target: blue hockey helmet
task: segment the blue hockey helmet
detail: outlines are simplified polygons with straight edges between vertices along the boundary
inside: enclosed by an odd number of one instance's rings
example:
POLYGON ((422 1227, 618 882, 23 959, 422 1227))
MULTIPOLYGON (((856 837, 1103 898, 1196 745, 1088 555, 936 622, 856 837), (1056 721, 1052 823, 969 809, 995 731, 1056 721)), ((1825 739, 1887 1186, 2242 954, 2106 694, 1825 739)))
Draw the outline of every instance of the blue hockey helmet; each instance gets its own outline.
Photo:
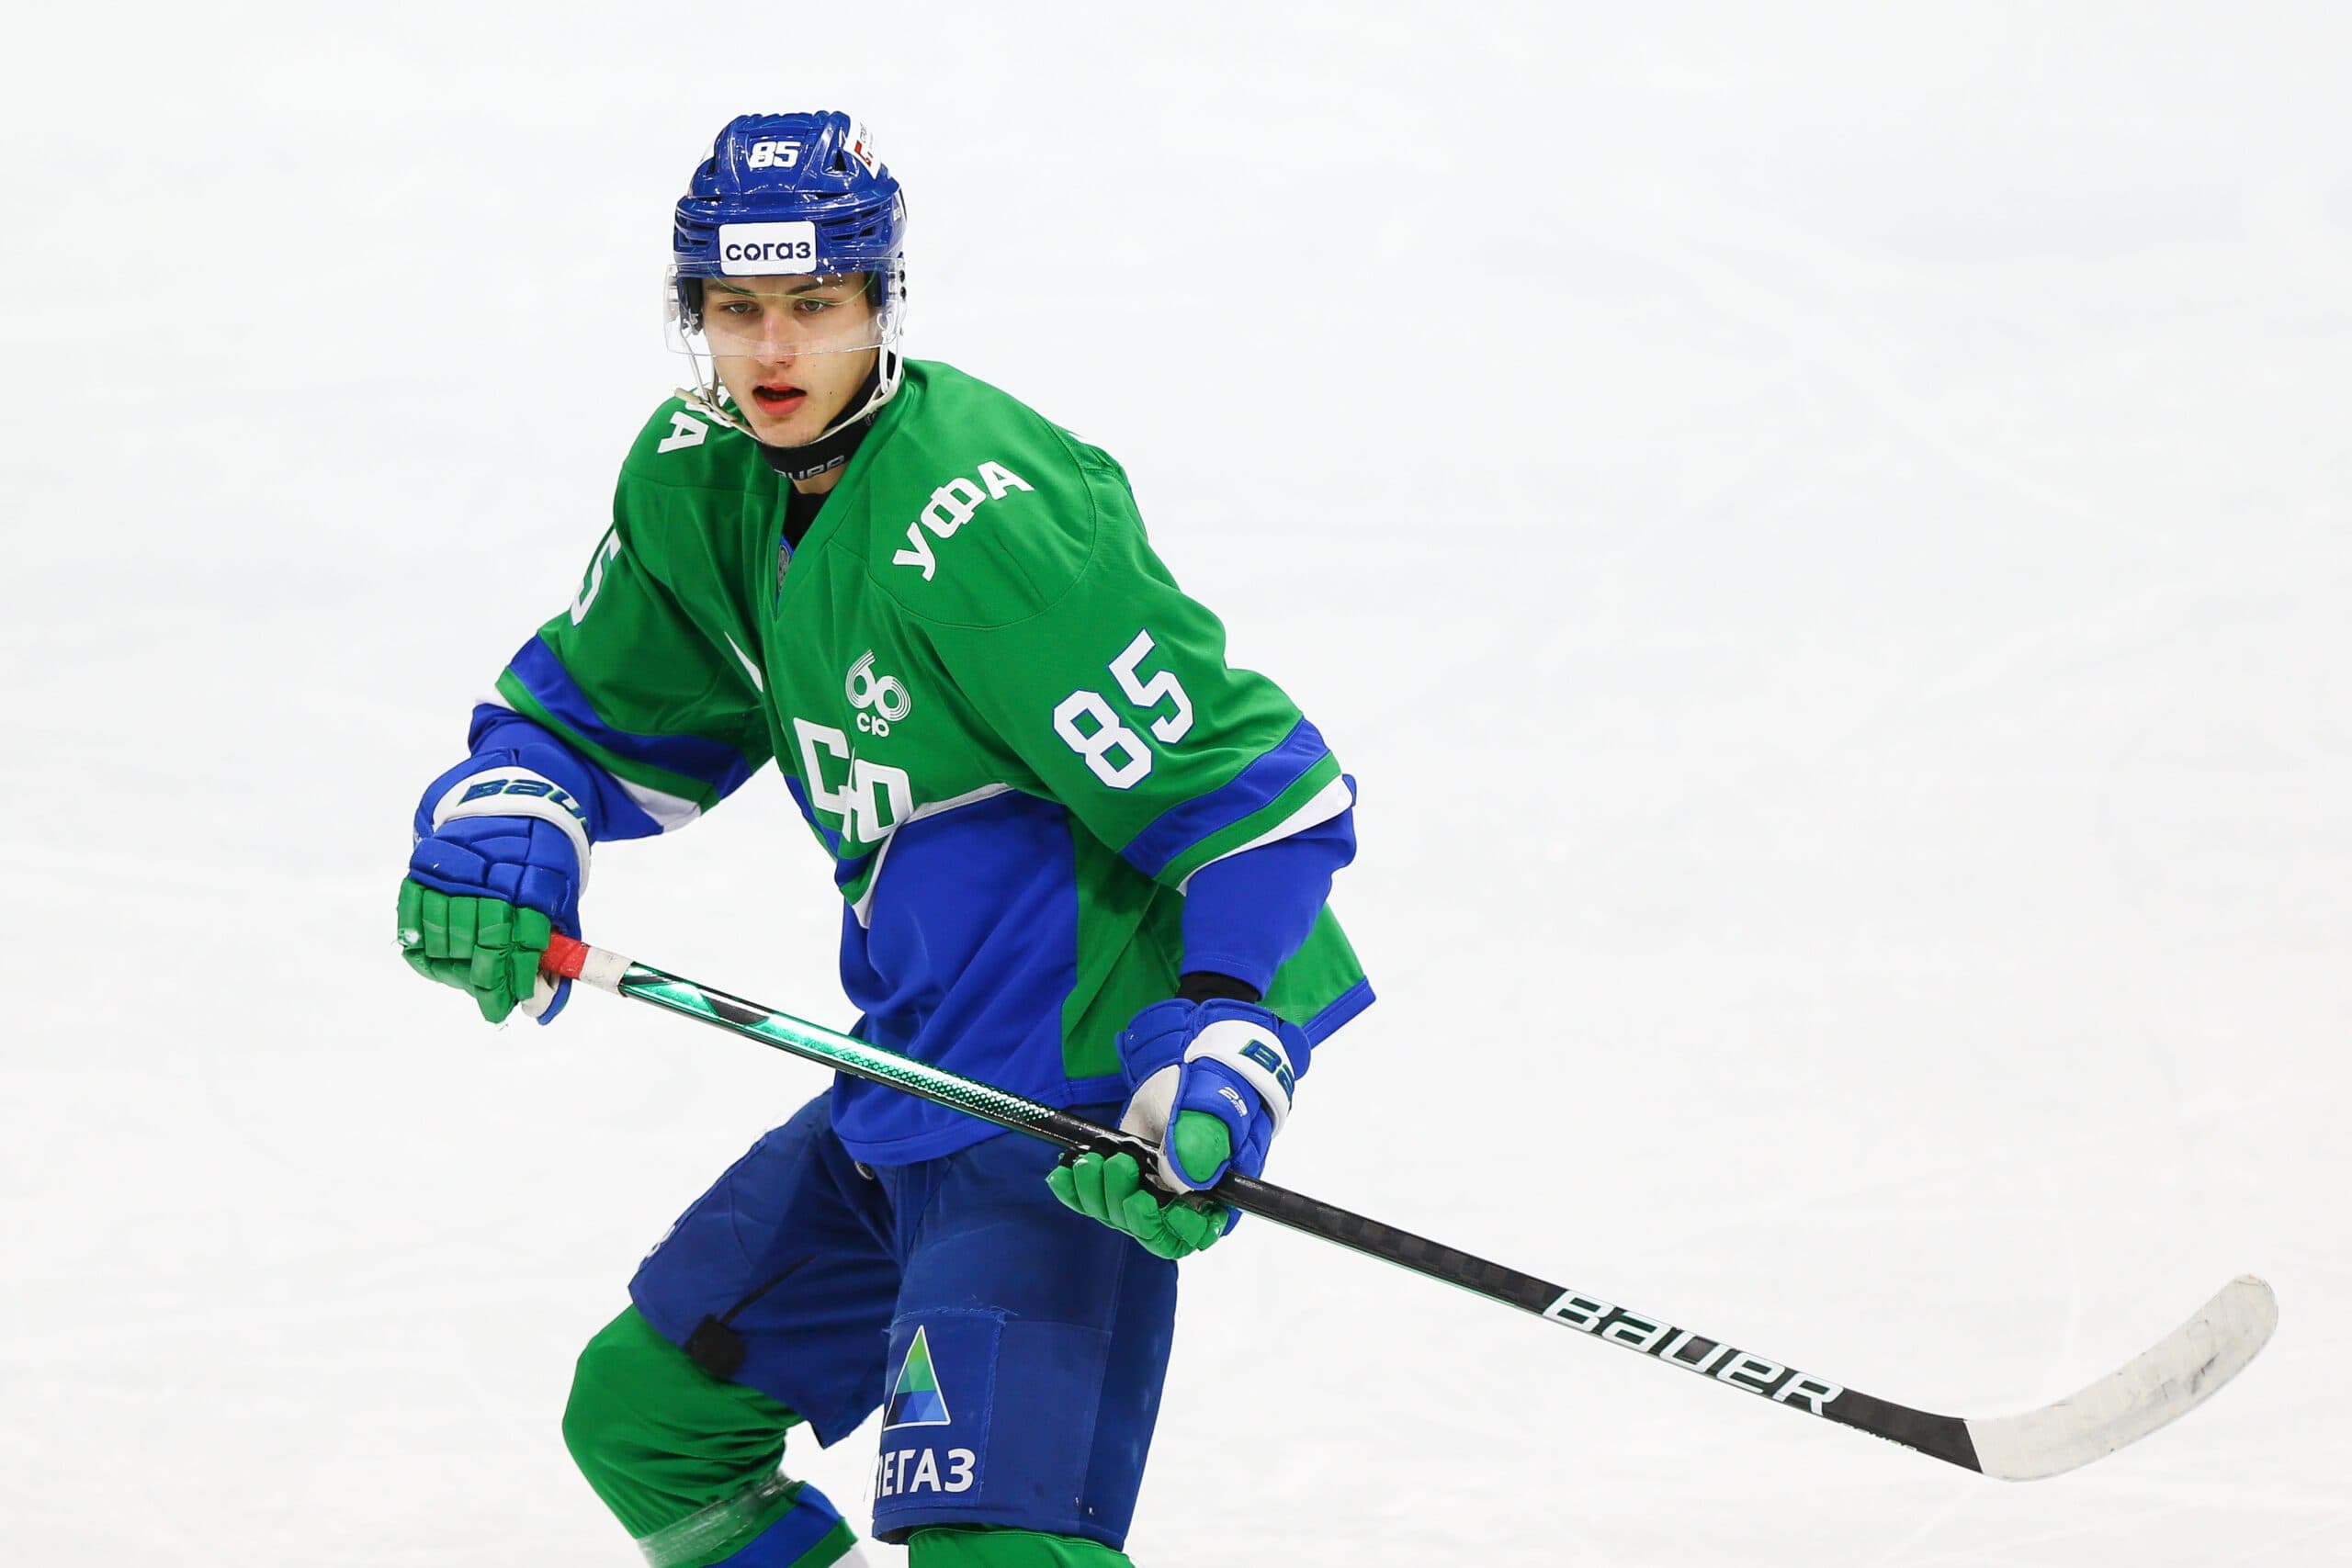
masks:
MULTIPOLYGON (((840 111, 741 115, 726 124, 675 208, 668 299, 673 344, 701 358, 714 356, 704 315, 705 283, 718 277, 806 276, 813 279, 864 273, 868 316, 858 331, 808 345, 811 352, 878 349, 877 373, 867 399, 835 423, 836 430, 873 412, 897 389, 902 372, 897 344, 906 298, 904 257, 905 200, 899 183, 876 156, 865 127, 840 111)), ((698 378, 702 401, 741 429, 741 422, 722 407, 714 367, 698 378)))

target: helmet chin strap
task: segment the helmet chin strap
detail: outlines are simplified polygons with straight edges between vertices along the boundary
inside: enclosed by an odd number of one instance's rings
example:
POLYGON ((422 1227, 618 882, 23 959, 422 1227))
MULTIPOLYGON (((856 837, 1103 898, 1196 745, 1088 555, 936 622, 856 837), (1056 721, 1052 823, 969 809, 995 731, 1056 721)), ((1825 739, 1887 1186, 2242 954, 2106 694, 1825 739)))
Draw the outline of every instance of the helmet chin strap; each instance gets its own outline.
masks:
POLYGON ((850 410, 811 442, 787 447, 763 441, 719 386, 714 363, 708 382, 676 389, 676 395, 707 416, 755 440, 771 467, 790 480, 808 479, 846 463, 881 408, 898 389, 902 375, 902 362, 894 347, 880 348, 875 366, 850 401, 850 410))

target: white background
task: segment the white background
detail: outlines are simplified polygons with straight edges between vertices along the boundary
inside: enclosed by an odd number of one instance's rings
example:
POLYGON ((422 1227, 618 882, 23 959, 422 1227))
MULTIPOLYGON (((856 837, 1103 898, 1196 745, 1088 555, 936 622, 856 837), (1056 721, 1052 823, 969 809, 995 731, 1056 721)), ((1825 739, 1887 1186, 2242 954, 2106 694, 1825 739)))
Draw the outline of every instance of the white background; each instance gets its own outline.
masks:
MULTIPOLYGON (((750 1045, 591 995, 551 1029, 491 1030, 399 963, 390 917, 415 792, 459 752, 469 701, 579 580, 627 440, 676 378, 657 320, 670 203, 729 114, 837 104, 865 117, 912 198, 913 352, 956 361, 1122 457, 1167 560, 1315 717, 1363 784, 1361 858, 1335 896, 1385 999, 1321 1055, 1272 1174, 1285 1182, 1915 1405, 1991 1415, 2054 1399, 2140 1349, 2241 1269, 2277 1283, 2283 1326, 2245 1379, 2176 1428, 2072 1477, 2007 1487, 1722 1391, 1261 1224, 1187 1269, 1183 1327, 1133 1550, 1141 1564, 2177 1564, 2352 1562, 2346 1324, 2352 800, 2352 14, 2335 5, 1934 6, 782 7, 46 6, 12 16, 0 87, 6 739, 0 790, 0 1558, 13 1563, 427 1568, 635 1562, 558 1440, 571 1358, 673 1214, 819 1076, 750 1045)), ((597 941, 835 1023, 834 908, 820 855, 767 776, 683 838, 601 852, 586 913, 597 941)), ((873 1433, 790 1461, 863 1518, 873 1433)))

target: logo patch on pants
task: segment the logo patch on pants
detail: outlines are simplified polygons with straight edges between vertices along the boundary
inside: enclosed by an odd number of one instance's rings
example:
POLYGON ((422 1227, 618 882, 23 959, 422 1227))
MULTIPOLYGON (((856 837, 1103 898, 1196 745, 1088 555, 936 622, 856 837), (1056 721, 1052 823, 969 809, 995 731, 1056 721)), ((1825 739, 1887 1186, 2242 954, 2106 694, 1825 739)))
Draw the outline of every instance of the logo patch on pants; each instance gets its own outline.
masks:
POLYGON ((926 1447, 882 1452, 878 1457, 874 1488, 877 1509, 891 1498, 925 1493, 957 1494, 969 1493, 975 1484, 978 1455, 968 1448, 938 1449, 926 1447))
POLYGON ((951 1425, 952 1419, 931 1358, 926 1327, 918 1326, 899 1370, 885 1414, 885 1430, 904 1427, 951 1425))
POLYGON ((893 1327, 886 1367, 892 1369, 883 1406, 884 1425, 875 1472, 874 1496, 877 1531, 907 1528, 986 1503, 992 1425, 995 1419, 1003 1315, 994 1311, 933 1310, 900 1319, 893 1327))

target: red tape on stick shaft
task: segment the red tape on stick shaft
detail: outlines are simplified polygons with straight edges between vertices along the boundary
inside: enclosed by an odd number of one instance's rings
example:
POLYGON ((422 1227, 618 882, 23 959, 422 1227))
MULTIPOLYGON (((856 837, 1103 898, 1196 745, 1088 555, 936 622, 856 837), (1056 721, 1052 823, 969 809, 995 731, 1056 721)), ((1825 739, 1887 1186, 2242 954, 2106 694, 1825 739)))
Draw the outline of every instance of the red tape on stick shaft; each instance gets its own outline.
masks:
POLYGON ((553 979, 579 979, 592 951, 589 945, 574 938, 558 932, 551 933, 539 967, 553 979))

